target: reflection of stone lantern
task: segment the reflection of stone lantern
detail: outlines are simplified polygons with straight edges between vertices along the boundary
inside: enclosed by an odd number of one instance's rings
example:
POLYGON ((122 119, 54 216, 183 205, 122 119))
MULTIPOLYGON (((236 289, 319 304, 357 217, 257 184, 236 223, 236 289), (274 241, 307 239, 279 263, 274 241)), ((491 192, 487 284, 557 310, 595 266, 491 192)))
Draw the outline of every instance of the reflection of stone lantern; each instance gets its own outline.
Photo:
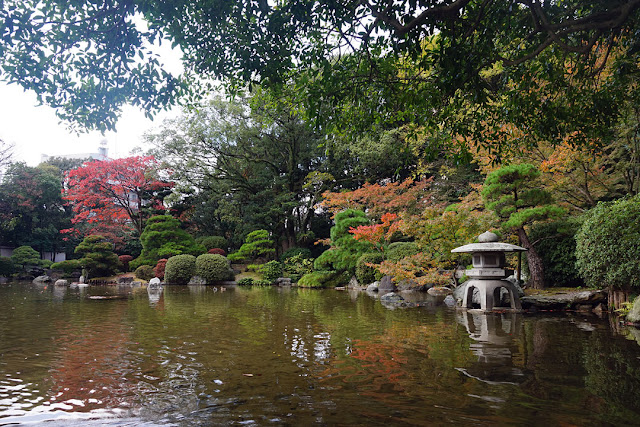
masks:
POLYGON ((500 293, 503 288, 508 292, 510 303, 512 309, 521 309, 521 305, 516 288, 510 281, 504 280, 507 276, 507 272, 504 268, 505 264, 505 252, 527 251, 526 249, 515 245, 499 242, 496 233, 486 232, 478 236, 479 243, 469 244, 453 249, 452 253, 471 253, 473 268, 466 270, 466 275, 471 278, 466 284, 462 305, 463 308, 472 308, 472 302, 474 289, 478 290, 480 298, 480 309, 487 311, 493 310, 500 298, 500 293))

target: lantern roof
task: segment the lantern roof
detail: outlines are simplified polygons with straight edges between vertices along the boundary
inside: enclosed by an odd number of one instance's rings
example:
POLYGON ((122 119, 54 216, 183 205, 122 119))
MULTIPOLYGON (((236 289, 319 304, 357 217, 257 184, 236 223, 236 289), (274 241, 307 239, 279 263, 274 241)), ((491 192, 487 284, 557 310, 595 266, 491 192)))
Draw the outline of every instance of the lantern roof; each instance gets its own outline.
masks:
POLYGON ((500 242, 498 240, 498 236, 494 233, 488 231, 481 234, 478 238, 478 243, 474 243, 461 246, 450 251, 453 253, 464 253, 487 252, 514 252, 527 251, 527 249, 516 245, 500 242))

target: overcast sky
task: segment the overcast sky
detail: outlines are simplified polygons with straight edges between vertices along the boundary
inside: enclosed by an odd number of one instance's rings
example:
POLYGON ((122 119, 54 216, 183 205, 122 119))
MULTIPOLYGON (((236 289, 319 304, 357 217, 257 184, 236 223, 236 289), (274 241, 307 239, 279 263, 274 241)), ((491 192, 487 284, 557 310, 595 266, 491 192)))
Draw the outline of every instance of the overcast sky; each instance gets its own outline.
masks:
MULTIPOLYGON (((127 157, 133 149, 144 144, 142 138, 144 133, 159 126, 165 118, 178 116, 178 109, 158 113, 153 121, 147 119, 141 111, 133 107, 125 107, 116 127, 117 132, 107 132, 103 135, 97 131, 79 134, 69 131, 65 123, 60 123, 52 108, 45 106, 38 106, 35 94, 23 91, 21 87, 16 85, 7 85, 0 81, 0 139, 15 145, 13 161, 23 161, 32 166, 39 164, 43 154, 51 156, 64 154, 87 153, 97 152, 102 140, 106 140, 110 158, 127 157)), ((180 59, 182 53, 177 49, 173 49, 165 42, 162 46, 153 46, 153 50, 160 55, 160 60, 165 68, 176 75, 181 73, 183 69, 180 59)))
POLYGON ((160 125, 163 118, 176 114, 161 112, 153 122, 147 119, 142 112, 133 107, 126 107, 123 114, 116 127, 117 132, 108 132, 103 135, 97 131, 79 134, 69 131, 65 123, 60 123, 52 108, 45 106, 37 106, 35 94, 24 92, 18 85, 8 85, 0 83, 0 138, 15 145, 14 160, 27 162, 31 167, 40 163, 42 154, 53 155, 96 152, 102 140, 106 140, 110 158, 126 157, 136 146, 143 146, 142 137, 145 132, 160 125))

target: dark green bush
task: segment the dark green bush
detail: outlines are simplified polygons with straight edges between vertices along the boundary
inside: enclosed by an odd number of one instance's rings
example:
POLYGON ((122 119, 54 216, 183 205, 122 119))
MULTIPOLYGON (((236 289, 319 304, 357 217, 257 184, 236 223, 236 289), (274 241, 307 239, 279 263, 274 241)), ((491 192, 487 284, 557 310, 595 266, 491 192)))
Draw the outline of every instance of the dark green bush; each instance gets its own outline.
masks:
POLYGON ((229 259, 233 261, 240 261, 250 259, 255 259, 259 257, 265 257, 274 253, 275 249, 273 248, 274 242, 270 238, 269 231, 261 229, 260 230, 256 230, 248 234, 243 245, 241 246, 239 250, 229 255, 229 259))
POLYGON ((214 254, 203 254, 198 256, 195 263, 195 275, 203 278, 208 283, 214 283, 218 281, 229 280, 233 280, 233 274, 228 259, 222 255, 214 254))
POLYGON ((14 249, 11 256, 11 260, 14 266, 18 267, 24 270, 28 266, 39 266, 41 262, 40 254, 30 246, 21 246, 15 249, 14 249))
POLYGON ((143 248, 141 255, 136 259, 130 262, 130 268, 136 268, 142 265, 156 266, 157 260, 183 254, 198 255, 206 252, 204 246, 197 244, 191 235, 181 228, 181 222, 177 219, 169 215, 158 215, 148 219, 144 230, 140 238, 143 248))
POLYGON ((262 279, 263 280, 254 280, 252 284, 252 285, 257 286, 270 286, 272 283, 270 281, 262 279))
POLYGON ((263 264, 260 268, 260 272, 263 276, 264 280, 266 280, 272 283, 277 279, 283 275, 283 264, 277 261, 273 260, 263 264))
POLYGON ((346 285, 350 279, 349 275, 345 272, 327 271, 315 271, 301 277, 297 283, 299 287, 320 288, 342 286, 346 285))
POLYGON ((312 254, 310 249, 297 247, 293 247, 283 252, 279 259, 283 264, 288 259, 295 256, 300 256, 303 258, 312 258, 312 254))
POLYGON ((15 272, 15 267, 10 257, 0 257, 0 276, 8 277, 9 276, 15 272))
POLYGON ((396 262, 403 258, 417 254, 419 252, 417 244, 414 242, 395 242, 390 244, 385 254, 387 260, 396 262))
POLYGON ((108 276, 113 274, 119 269, 121 265, 117 255, 113 251, 113 244, 104 237, 99 235, 92 235, 84 238, 82 242, 75 248, 75 253, 83 256, 79 261, 82 268, 86 269, 87 275, 86 279, 93 277, 108 276))
POLYGON ((140 265, 135 271, 135 277, 147 281, 155 277, 154 270, 153 272, 154 268, 148 265, 140 265))
POLYGON ((366 265, 368 263, 372 263, 377 264, 382 262, 384 258, 382 254, 378 252, 364 253, 358 260, 356 264, 356 269, 355 274, 357 279, 359 283, 363 285, 372 283, 381 278, 382 274, 375 269, 366 265))
POLYGON ((310 258, 305 258, 302 254, 298 254, 287 258, 284 262, 284 271, 287 275, 289 277, 297 281, 300 277, 313 271, 313 260, 310 258))
POLYGON ((322 253, 314 262, 314 269, 320 271, 327 271, 334 270, 340 272, 347 272, 349 276, 355 274, 355 268, 358 258, 364 253, 372 251, 372 244, 368 242, 354 239, 353 235, 348 231, 352 228, 356 228, 361 225, 369 225, 370 222, 363 211, 348 209, 337 214, 335 218, 335 224, 330 230, 332 248, 322 253))
POLYGON ((228 246, 227 240, 221 236, 204 236, 196 239, 196 243, 197 243, 205 247, 208 252, 210 249, 219 248, 226 250, 228 246))
POLYGON ((640 215, 640 195, 631 198, 623 199, 607 203, 600 203, 586 214, 584 222, 576 235, 576 265, 582 277, 589 286, 601 288, 610 287, 621 289, 636 288, 640 287, 640 215))
POLYGON ((62 270, 65 275, 69 275, 75 271, 80 271, 82 267, 81 266, 78 260, 66 260, 64 261, 58 262, 51 265, 51 268, 55 270, 62 270))
POLYGON ((165 282, 169 284, 173 284, 186 285, 195 273, 196 256, 185 254, 171 257, 168 259, 165 268, 165 282))
POLYGON ((565 220, 538 224, 531 227, 529 234, 529 240, 535 242, 535 248, 542 259, 543 263, 546 282, 551 286, 562 287, 583 285, 584 283, 578 272, 576 265, 576 257, 575 253, 576 247, 575 235, 580 228, 581 222, 576 219, 565 220))
POLYGON ((253 285, 254 281, 252 278, 246 277, 241 279, 240 279, 237 284, 240 286, 249 286, 253 285))

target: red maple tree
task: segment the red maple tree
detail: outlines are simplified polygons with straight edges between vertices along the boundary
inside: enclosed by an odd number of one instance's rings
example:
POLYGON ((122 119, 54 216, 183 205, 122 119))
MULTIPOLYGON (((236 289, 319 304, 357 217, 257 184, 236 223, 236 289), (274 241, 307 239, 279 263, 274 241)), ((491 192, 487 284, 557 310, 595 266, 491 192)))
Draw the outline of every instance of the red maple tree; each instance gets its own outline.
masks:
MULTIPOLYGON (((135 229, 138 233, 142 233, 145 221, 153 213, 153 209, 163 209, 162 200, 165 192, 172 187, 173 183, 158 179, 158 162, 151 156, 135 156, 126 158, 100 161, 96 160, 85 163, 79 168, 70 171, 67 176, 67 183, 63 191, 64 199, 70 203, 75 215, 71 222, 75 225, 81 224, 90 226, 83 234, 117 234, 117 230, 135 229)), ((75 229, 64 230, 62 232, 79 231, 77 225, 75 229)))

